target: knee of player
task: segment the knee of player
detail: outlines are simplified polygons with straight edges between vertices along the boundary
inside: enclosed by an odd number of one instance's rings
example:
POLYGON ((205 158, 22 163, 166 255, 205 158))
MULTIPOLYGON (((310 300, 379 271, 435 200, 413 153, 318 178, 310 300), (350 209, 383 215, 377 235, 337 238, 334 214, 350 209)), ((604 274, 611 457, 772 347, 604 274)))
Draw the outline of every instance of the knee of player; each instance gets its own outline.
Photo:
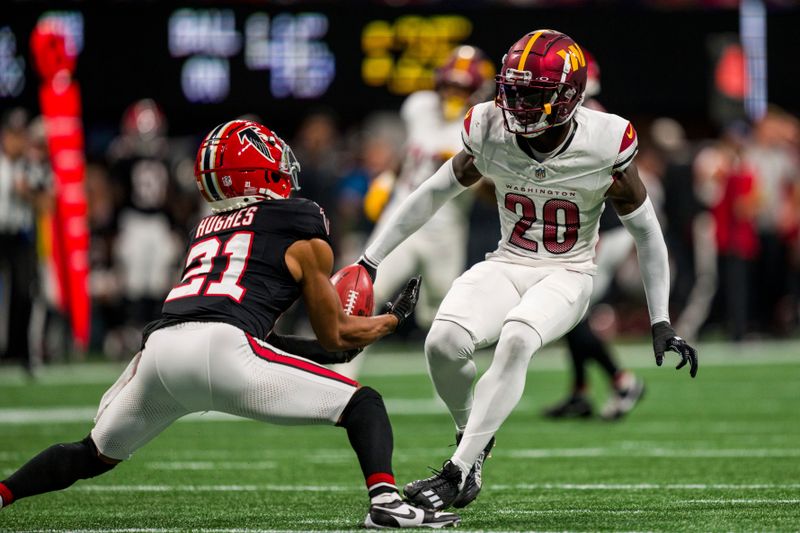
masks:
POLYGON ((348 427, 353 421, 379 414, 386 413, 386 411, 382 396, 374 389, 367 386, 359 388, 351 398, 344 410, 337 423, 337 426, 348 427))
POLYGON ((539 333, 529 325, 518 321, 510 321, 503 326, 498 343, 497 351, 501 351, 508 356, 528 360, 541 347, 542 343, 539 333))
POLYGON ((426 356, 430 362, 435 362, 445 360, 452 360, 463 359, 471 357, 474 351, 475 346, 471 336, 464 328, 452 322, 440 320, 435 320, 425 340, 425 352, 426 356))
POLYGON ((84 459, 84 473, 80 478, 85 479, 94 477, 104 473, 114 468, 121 460, 105 456, 100 452, 90 436, 75 444, 84 459))

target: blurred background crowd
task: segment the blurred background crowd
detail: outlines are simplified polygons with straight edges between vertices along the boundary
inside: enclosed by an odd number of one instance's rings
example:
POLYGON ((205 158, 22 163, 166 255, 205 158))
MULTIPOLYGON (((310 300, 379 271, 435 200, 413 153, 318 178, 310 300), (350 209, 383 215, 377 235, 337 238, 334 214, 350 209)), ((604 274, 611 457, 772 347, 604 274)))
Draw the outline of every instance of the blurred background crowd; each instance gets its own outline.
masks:
MULTIPOLYGON (((60 299, 51 251, 59 188, 48 147, 47 122, 37 101, 37 77, 27 65, 27 87, 10 91, 8 63, 4 63, 0 144, 0 351, 3 361, 18 361, 30 369, 40 364, 96 353, 124 360, 139 347, 141 326, 158 316, 161 302, 180 272, 186 234, 208 211, 196 189, 193 172, 195 150, 204 134, 219 122, 245 116, 276 129, 292 147, 302 166, 300 195, 316 200, 329 215, 338 267, 354 261, 362 251, 382 209, 367 200, 379 181, 399 175, 407 157, 408 120, 399 113, 404 98, 420 89, 446 90, 434 77, 455 44, 467 43, 483 48, 494 65, 499 64, 503 49, 539 22, 533 15, 519 30, 488 39, 468 32, 430 62, 419 83, 379 89, 393 94, 376 102, 360 99, 358 114, 325 94, 293 98, 290 117, 274 111, 284 104, 273 83, 278 67, 272 66, 273 86, 246 107, 211 101, 193 102, 184 85, 182 100, 152 86, 176 81, 136 68, 127 83, 140 83, 110 103, 98 101, 95 85, 104 66, 79 55, 74 78, 84 85, 85 170, 83 179, 89 240, 87 288, 91 315, 88 345, 74 348, 68 315, 60 299)), ((671 315, 684 336, 745 341, 752 338, 796 336, 800 330, 800 126, 795 99, 751 98, 754 87, 767 82, 752 77, 738 4, 722 2, 712 14, 725 16, 730 48, 676 59, 661 55, 659 72, 674 71, 671 61, 696 61, 706 75, 685 86, 702 92, 704 110, 681 112, 681 106, 624 106, 625 90, 640 95, 661 82, 633 72, 621 83, 619 63, 628 59, 578 23, 558 23, 567 13, 548 13, 547 24, 568 33, 595 53, 593 98, 634 122, 640 138, 639 170, 659 210, 672 265, 671 315)), ((608 294, 591 311, 590 326, 604 339, 643 334, 650 329, 634 250, 614 275, 608 294)), ((494 199, 479 199, 470 206, 466 268, 496 247, 499 231, 494 199)), ((43 15, 26 2, 13 3, 11 21, 0 19, 0 40, 16 39, 15 56, 26 58, 25 34, 43 15)), ((91 57, 89 27, 105 19, 76 2, 69 4, 86 28, 85 55, 91 57)), ((799 19, 791 4, 758 3, 768 22, 785 15, 799 19)), ((337 52, 338 33, 319 34, 341 65, 361 59, 337 52)), ((361 75, 335 79, 337 84, 371 85, 370 64, 362 62, 361 75)), ((800 72, 792 79, 770 79, 785 94, 799 94, 800 72)), ((300 310, 281 323, 283 329, 307 334, 300 310)), ((393 21, 404 14, 380 5, 376 17, 393 21)), ((676 9, 708 9, 709 3, 678 2, 676 9)), ((361 36, 362 53, 369 56, 370 33, 365 29, 361 36)), ((421 337, 413 323, 402 334, 413 340, 421 337)), ((336 8, 330 1, 314 8, 323 15, 336 8)), ((428 15, 421 6, 405 3, 403 10, 428 15)), ((484 9, 508 10, 486 1, 484 9)), ((652 7, 643 2, 643 21, 652 7)), ((248 6, 247 27, 254 22, 248 6)), ((582 2, 570 2, 571 9, 579 9, 582 2)), ((218 5, 210 17, 225 11, 218 5)), ((452 7, 433 2, 440 10, 452 7)))

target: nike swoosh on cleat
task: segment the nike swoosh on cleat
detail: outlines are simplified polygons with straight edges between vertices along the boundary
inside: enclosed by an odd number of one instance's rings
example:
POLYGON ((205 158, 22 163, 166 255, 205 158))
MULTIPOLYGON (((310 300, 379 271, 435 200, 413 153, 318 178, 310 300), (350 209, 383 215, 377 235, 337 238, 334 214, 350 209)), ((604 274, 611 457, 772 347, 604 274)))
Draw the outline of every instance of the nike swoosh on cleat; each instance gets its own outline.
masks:
POLYGON ((382 511, 389 515, 397 518, 406 519, 413 519, 417 517, 417 514, 413 510, 409 510, 409 512, 405 514, 398 513, 394 511, 381 507, 374 507, 373 509, 382 511))

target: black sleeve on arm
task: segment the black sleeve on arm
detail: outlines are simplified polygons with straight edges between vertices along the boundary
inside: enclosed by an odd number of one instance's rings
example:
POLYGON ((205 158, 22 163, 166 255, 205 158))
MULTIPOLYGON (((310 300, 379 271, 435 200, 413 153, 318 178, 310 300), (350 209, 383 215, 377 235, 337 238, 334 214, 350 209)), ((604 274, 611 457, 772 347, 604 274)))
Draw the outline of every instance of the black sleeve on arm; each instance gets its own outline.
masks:
POLYGON ((272 333, 267 337, 266 342, 275 347, 288 353, 306 358, 320 364, 335 364, 347 362, 353 359, 362 350, 355 350, 332 352, 327 351, 322 347, 317 339, 288 335, 280 335, 272 333))

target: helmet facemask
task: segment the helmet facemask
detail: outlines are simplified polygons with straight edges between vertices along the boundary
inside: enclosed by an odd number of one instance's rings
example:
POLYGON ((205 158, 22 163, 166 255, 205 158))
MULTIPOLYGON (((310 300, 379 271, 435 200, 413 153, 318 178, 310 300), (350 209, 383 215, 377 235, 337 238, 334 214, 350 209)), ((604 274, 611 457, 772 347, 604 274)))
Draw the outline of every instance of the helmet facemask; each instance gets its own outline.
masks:
POLYGON ((573 115, 578 105, 570 106, 578 98, 583 98, 570 83, 532 81, 530 71, 520 71, 509 68, 504 75, 497 75, 497 90, 495 104, 502 110, 506 129, 510 132, 527 137, 536 137, 548 129, 566 123, 573 115))

